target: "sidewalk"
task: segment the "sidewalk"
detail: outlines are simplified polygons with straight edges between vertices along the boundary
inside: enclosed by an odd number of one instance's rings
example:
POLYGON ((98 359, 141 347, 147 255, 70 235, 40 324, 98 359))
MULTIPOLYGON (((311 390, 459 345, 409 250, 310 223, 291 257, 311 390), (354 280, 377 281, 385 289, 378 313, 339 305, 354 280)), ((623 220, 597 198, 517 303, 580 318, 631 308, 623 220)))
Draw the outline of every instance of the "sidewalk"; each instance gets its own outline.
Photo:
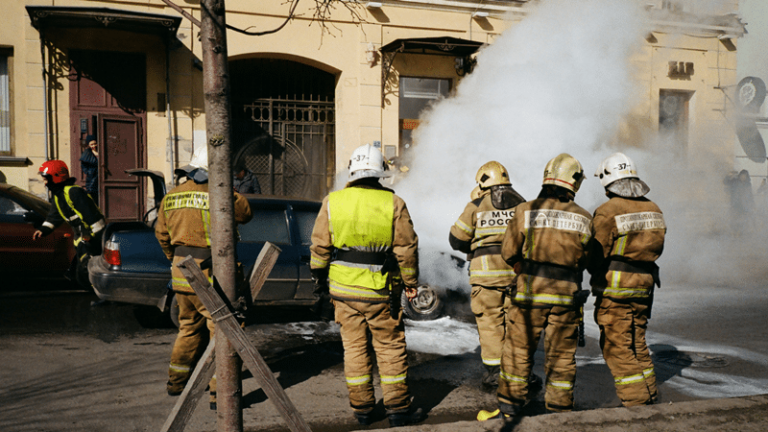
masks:
POLYGON ((377 431, 460 432, 508 431, 523 432, 565 431, 572 432, 745 432, 761 432, 768 431, 768 394, 757 396, 673 403, 629 408, 600 409, 559 414, 542 415, 522 418, 519 424, 510 423, 506 424, 499 420, 483 422, 459 422, 434 425, 424 424, 394 429, 381 429, 377 431))

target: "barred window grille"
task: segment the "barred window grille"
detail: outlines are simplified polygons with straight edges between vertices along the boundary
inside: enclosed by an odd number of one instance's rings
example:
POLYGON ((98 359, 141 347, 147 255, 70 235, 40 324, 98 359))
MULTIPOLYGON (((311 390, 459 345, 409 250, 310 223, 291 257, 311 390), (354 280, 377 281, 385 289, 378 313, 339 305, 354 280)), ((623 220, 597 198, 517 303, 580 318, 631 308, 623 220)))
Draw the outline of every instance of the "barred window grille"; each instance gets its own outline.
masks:
POLYGON ((10 98, 8 61, 8 57, 4 55, 0 55, 0 152, 10 152, 11 148, 10 117, 10 98))

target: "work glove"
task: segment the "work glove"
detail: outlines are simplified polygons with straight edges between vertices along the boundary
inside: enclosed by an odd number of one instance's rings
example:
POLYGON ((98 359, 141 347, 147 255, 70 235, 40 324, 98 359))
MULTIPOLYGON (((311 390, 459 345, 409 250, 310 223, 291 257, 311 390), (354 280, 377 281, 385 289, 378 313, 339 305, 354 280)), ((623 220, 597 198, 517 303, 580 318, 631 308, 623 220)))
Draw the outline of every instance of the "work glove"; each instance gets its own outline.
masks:
POLYGON ((327 322, 334 320, 334 307, 329 293, 328 278, 328 269, 311 269, 312 279, 315 286, 314 293, 315 301, 311 308, 313 314, 320 319, 327 322))

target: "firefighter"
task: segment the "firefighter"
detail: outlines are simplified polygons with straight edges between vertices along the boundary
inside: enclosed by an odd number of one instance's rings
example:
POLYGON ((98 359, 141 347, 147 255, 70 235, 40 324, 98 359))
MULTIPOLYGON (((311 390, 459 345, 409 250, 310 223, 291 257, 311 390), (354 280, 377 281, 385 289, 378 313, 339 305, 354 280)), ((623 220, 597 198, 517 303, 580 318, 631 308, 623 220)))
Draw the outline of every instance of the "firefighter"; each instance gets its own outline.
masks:
MULTIPOLYGON (((193 157, 189 165, 176 169, 175 173, 188 179, 164 196, 159 210, 155 228, 155 234, 166 256, 172 263, 172 286, 179 308, 179 331, 173 347, 169 368, 168 394, 173 396, 181 394, 200 356, 205 349, 208 337, 213 338, 214 326, 211 316, 179 269, 175 264, 191 255, 212 283, 209 196, 207 153, 203 151, 193 157)), ((234 191, 234 221, 240 224, 247 223, 252 217, 252 211, 246 198, 234 191)), ((215 393, 216 389, 215 376, 210 382, 211 408, 215 408, 215 393)))
POLYGON ((595 210, 592 233, 598 249, 593 255, 590 266, 592 293, 596 296, 594 318, 600 329, 600 344, 605 360, 613 375, 618 396, 624 406, 632 406, 650 404, 659 401, 654 368, 646 342, 647 323, 651 315, 654 286, 660 286, 656 261, 663 251, 666 228, 662 212, 657 205, 644 196, 651 190, 637 175, 636 166, 631 159, 622 153, 616 153, 603 160, 595 174, 599 178, 609 200, 595 210))
POLYGON ((74 184, 77 179, 69 176, 69 171, 66 163, 60 160, 51 160, 43 163, 39 169, 39 173, 50 193, 51 208, 42 226, 33 233, 33 240, 46 236, 65 221, 73 228, 76 251, 76 258, 70 271, 81 285, 90 286, 87 269, 87 264, 90 257, 101 253, 102 236, 105 225, 105 219, 101 211, 88 193, 81 187, 74 184))
POLYGON ((512 188, 507 170, 500 162, 490 161, 480 167, 476 175, 479 191, 471 195, 478 197, 468 203, 460 217, 450 229, 449 242, 452 248, 465 253, 472 257, 469 266, 471 290, 471 308, 476 319, 481 349, 481 358, 486 371, 481 383, 487 387, 497 387, 505 332, 505 320, 510 301, 507 289, 514 286, 515 278, 514 270, 501 258, 501 244, 507 225, 515 212, 514 208, 526 200, 512 188))
MULTIPOLYGON (((371 145, 364 145, 354 150, 349 164, 350 180, 344 189, 331 193, 324 199, 312 232, 311 269, 317 293, 322 302, 325 298, 335 306, 335 321, 339 323, 344 352, 344 370, 353 414, 361 425, 372 424, 375 401, 373 382, 373 352, 376 357, 387 416, 391 426, 401 426, 422 420, 421 409, 413 409, 407 379, 407 364, 406 345, 402 312, 399 308, 401 291, 410 299, 415 297, 418 280, 418 239, 404 201, 391 190, 380 185, 379 179, 388 175, 382 152, 371 145)), ((330 305, 319 309, 328 310, 330 305)))
POLYGON ((479 421, 497 417, 505 418, 519 415, 523 407, 531 398, 529 380, 539 339, 544 331, 546 388, 545 401, 548 412, 564 412, 573 410, 573 396, 576 367, 575 358, 580 314, 578 300, 583 270, 587 263, 591 234, 591 214, 572 201, 584 178, 582 165, 570 155, 563 153, 550 160, 545 167, 541 192, 535 200, 518 205, 504 235, 501 254, 504 260, 515 268, 517 275, 516 288, 508 315, 506 338, 504 345, 498 391, 499 409, 493 412, 481 411, 478 416, 479 421))

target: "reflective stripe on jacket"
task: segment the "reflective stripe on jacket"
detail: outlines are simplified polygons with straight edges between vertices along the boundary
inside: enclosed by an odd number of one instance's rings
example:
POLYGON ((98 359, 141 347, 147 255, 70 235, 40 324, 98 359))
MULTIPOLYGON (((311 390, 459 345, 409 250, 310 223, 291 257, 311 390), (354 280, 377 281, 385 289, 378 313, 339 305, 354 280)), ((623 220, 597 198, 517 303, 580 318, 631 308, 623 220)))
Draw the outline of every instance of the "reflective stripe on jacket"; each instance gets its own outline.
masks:
POLYGON ((105 226, 105 219, 97 205, 82 187, 70 184, 52 192, 52 207, 41 229, 44 235, 48 234, 63 222, 67 222, 72 227, 75 234, 74 244, 77 246, 80 242, 84 233, 92 237, 102 231, 105 226))
MULTIPOLYGON (((463 212, 450 230, 451 235, 460 241, 471 242, 471 252, 494 246, 500 246, 508 223, 515 214, 515 208, 503 209, 498 209, 493 206, 490 189, 481 192, 480 198, 474 200, 467 204, 463 212)), ((470 261, 470 284, 488 287, 503 287, 513 284, 516 276, 514 270, 502 258, 499 252, 492 254, 486 254, 476 253, 470 261)))
POLYGON ((518 205, 515 214, 507 229, 502 245, 502 257, 509 263, 523 262, 523 268, 518 276, 515 301, 520 303, 569 306, 573 305, 573 294, 581 288, 577 281, 588 260, 588 249, 591 239, 591 215, 572 201, 563 202, 556 198, 545 197, 518 205))
MULTIPOLYGON (((209 204, 208 183, 198 184, 193 181, 189 180, 171 190, 162 200, 155 226, 155 234, 165 254, 169 261, 174 262, 174 251, 177 246, 187 246, 201 248, 210 248, 211 236, 211 218, 209 204)), ((251 220, 253 214, 247 199, 234 191, 234 219, 236 224, 246 223, 251 220)), ((176 266, 172 266, 172 273, 174 290, 184 292, 194 292, 176 266)), ((210 276, 210 269, 206 269, 203 274, 210 276)))
MULTIPOLYGON (((346 188, 329 195, 328 205, 329 223, 332 244, 335 249, 368 252, 386 252, 392 249, 393 198, 394 194, 389 191, 357 188, 346 188)), ((382 265, 363 264, 334 260, 330 264, 329 274, 331 295, 337 297, 360 297, 370 300, 388 300, 388 293, 384 290, 387 276, 381 273, 382 265)))
POLYGON ((377 303, 388 301, 389 294, 386 284, 386 275, 381 273, 382 265, 354 263, 334 258, 334 250, 382 253, 392 253, 397 261, 403 281, 408 286, 416 286, 418 282, 418 240, 405 204, 401 198, 372 179, 368 181, 360 180, 349 185, 345 189, 331 193, 324 200, 313 229, 310 264, 312 269, 329 268, 329 290, 332 297, 339 300, 350 300, 377 303))
POLYGON ((593 236, 600 245, 601 256, 594 257, 593 262, 589 269, 593 276, 591 280, 592 290, 595 295, 602 295, 616 300, 627 299, 647 299, 653 294, 655 262, 663 251, 666 227, 662 212, 656 204, 645 198, 625 198, 612 195, 609 201, 597 208, 593 220, 593 236))

